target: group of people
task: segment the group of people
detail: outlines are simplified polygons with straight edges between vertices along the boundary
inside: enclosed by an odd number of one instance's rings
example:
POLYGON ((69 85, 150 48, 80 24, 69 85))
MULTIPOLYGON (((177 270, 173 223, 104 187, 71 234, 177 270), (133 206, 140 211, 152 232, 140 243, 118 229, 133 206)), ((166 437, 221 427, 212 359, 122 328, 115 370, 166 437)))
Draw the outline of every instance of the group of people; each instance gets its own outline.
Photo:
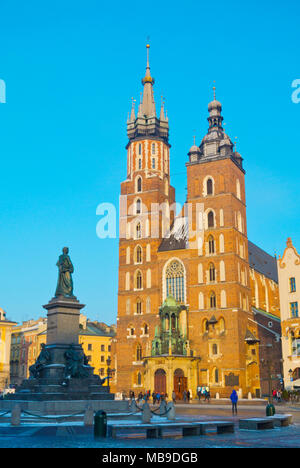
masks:
POLYGON ((197 392, 198 400, 200 401, 202 396, 204 399, 204 401, 209 401, 210 399, 210 391, 209 387, 197 387, 197 392))
MULTIPOLYGON (((151 395, 151 390, 149 390, 144 393, 140 392, 139 392, 136 398, 138 402, 141 401, 149 401, 152 396, 152 400, 153 404, 160 404, 161 400, 165 400, 169 397, 166 393, 153 391, 151 395)), ((130 391, 129 394, 129 399, 131 400, 135 399, 135 395, 134 391, 130 391)))
POLYGON ((280 390, 274 390, 276 389, 272 390, 272 393, 273 399, 277 401, 277 402, 281 402, 281 398, 282 394, 280 390))

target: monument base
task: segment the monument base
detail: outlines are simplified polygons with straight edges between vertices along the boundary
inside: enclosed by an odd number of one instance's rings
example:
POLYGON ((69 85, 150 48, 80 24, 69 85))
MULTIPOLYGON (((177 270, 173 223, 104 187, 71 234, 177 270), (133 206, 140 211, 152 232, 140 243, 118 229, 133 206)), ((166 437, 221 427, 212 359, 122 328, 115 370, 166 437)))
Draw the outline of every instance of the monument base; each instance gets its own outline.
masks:
POLYGON ((101 386, 95 376, 90 377, 92 378, 73 378, 64 380, 56 378, 40 378, 38 379, 32 378, 24 380, 22 384, 18 389, 16 393, 7 395, 8 400, 40 401, 63 400, 114 400, 114 394, 110 392, 110 388, 107 386, 101 386))
POLYGON ((110 400, 106 399, 100 400, 57 400, 39 401, 25 400, 21 399, 19 394, 19 399, 14 400, 10 399, 0 400, 0 411, 10 411, 17 405, 19 405, 22 411, 25 411, 34 415, 39 415, 43 416, 52 415, 83 415, 87 408, 87 407, 91 407, 95 412, 101 410, 105 411, 107 413, 129 413, 129 404, 127 400, 123 401, 119 400, 110 400))

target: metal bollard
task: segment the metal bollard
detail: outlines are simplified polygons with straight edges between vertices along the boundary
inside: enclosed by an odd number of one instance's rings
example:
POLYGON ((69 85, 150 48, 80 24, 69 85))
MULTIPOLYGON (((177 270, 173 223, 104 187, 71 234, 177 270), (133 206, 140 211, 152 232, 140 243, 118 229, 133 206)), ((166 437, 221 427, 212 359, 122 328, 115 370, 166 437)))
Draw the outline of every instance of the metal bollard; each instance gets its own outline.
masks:
POLYGON ((94 417, 94 436, 95 438, 102 437, 106 437, 107 433, 107 417, 106 412, 102 411, 97 411, 94 417))

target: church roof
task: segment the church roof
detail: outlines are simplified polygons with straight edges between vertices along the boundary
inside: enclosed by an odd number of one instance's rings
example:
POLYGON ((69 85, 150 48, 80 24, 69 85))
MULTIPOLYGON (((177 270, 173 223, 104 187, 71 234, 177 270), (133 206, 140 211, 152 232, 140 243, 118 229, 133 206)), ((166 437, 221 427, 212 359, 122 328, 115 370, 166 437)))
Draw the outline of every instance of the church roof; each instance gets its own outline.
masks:
POLYGON ((174 221, 169 232, 166 236, 162 241, 157 251, 168 251, 184 249, 188 248, 188 225, 187 218, 183 217, 177 217, 174 221))
POLYGON ((278 279, 277 264, 275 256, 271 256, 266 252, 250 241, 248 239, 248 245, 249 261, 250 267, 267 277, 278 283, 278 279))

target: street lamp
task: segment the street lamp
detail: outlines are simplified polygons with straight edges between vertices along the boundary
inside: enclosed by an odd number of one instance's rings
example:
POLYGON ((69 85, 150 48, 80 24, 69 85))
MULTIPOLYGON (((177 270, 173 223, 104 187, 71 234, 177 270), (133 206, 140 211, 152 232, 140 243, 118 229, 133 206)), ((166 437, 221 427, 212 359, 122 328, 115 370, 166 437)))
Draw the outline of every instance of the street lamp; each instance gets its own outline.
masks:
POLYGON ((111 359, 109 355, 106 361, 107 367, 107 386, 109 386, 110 372, 111 374, 110 364, 111 366, 111 359))
POLYGON ((293 371, 292 369, 288 369, 290 370, 288 371, 290 379, 292 390, 292 392, 294 388, 292 383, 293 381, 293 371))
POLYGON ((109 386, 109 381, 111 377, 112 379, 113 374, 115 371, 115 369, 111 369, 110 367, 111 363, 111 359, 110 356, 109 356, 106 361, 107 367, 107 386, 109 386))

